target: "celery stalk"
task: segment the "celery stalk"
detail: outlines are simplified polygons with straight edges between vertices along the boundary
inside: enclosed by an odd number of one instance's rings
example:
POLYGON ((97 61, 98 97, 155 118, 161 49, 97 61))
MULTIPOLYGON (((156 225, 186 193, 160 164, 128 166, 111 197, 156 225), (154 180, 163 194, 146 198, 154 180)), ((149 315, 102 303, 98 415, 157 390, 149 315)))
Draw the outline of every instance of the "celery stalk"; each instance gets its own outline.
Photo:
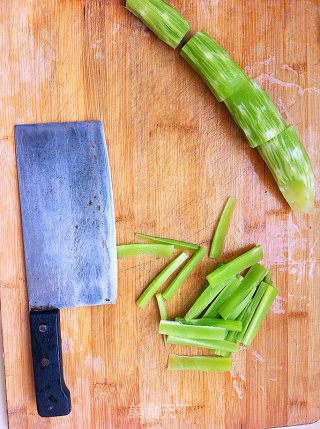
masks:
POLYGON ((191 243, 172 239, 156 237, 151 236, 139 233, 134 234, 140 238, 142 238, 157 243, 174 245, 175 249, 194 252, 200 247, 196 244, 191 243))
POLYGON ((270 140, 286 129, 286 125, 277 109, 266 92, 254 81, 250 79, 242 84, 235 93, 231 95, 228 99, 224 100, 226 106, 236 122, 243 131, 246 136, 251 147, 256 147, 270 140))
POLYGON ((218 268, 208 275, 207 278, 208 282, 213 286, 217 285, 226 279, 238 273, 261 260, 263 258, 263 254, 262 247, 259 245, 241 255, 233 260, 218 268))
POLYGON ((268 270, 268 272, 265 277, 264 282, 270 284, 271 278, 271 274, 268 270))
POLYGON ((208 326, 221 327, 231 331, 235 331, 240 332, 242 331, 242 325, 240 322, 233 320, 228 320, 212 318, 205 318, 195 319, 188 321, 187 322, 185 318, 177 317, 176 316, 175 321, 185 324, 189 325, 204 326, 208 326))
POLYGON ((219 101, 222 101, 229 97, 239 88, 239 85, 249 79, 243 70, 228 54, 219 44, 203 31, 199 31, 184 45, 180 52, 180 54, 201 77, 206 84, 219 101))
POLYGON ((212 357, 202 356, 179 356, 170 354, 168 361, 168 370, 189 370, 212 371, 232 371, 232 362, 231 358, 212 357))
POLYGON ((174 295, 178 290, 187 278, 192 272, 198 264, 203 257, 205 253, 205 249, 201 246, 193 255, 178 274, 165 291, 164 290, 163 296, 167 301, 171 300, 174 295))
POLYGON ((134 257, 138 256, 147 255, 161 257, 168 257, 172 255, 174 249, 174 245, 150 244, 130 244, 126 245, 117 245, 117 259, 123 258, 134 257))
POLYGON ((236 339, 237 341, 241 342, 244 336, 248 326, 266 290, 268 285, 264 282, 261 282, 254 296, 250 302, 242 318, 242 330, 237 334, 236 339))
POLYGON ((215 318, 220 317, 218 311, 220 307, 237 288, 241 282, 243 278, 240 274, 236 275, 238 276, 232 277, 232 279, 225 287, 212 303, 202 317, 207 318, 215 318))
POLYGON ((164 268, 166 269, 161 271, 140 296, 136 302, 139 307, 144 308, 145 306, 163 283, 169 278, 188 257, 187 253, 182 253, 164 268))
POLYGON ((252 342, 256 335, 267 313, 278 293, 278 291, 275 287, 268 285, 267 289, 262 298, 250 322, 242 341, 244 345, 248 348, 252 342))
POLYGON ((230 314, 228 317, 228 320, 233 320, 237 319, 238 316, 243 310, 251 300, 256 290, 256 287, 249 292, 249 293, 234 309, 230 314))
POLYGON ((170 46, 175 49, 179 44, 189 29, 191 27, 184 18, 172 7, 164 0, 127 0, 126 4, 126 8, 143 22, 163 41, 170 46))
MULTIPOLYGON (((259 264, 254 264, 250 269, 244 278, 240 285, 236 290, 222 305, 219 309, 219 313, 224 319, 228 319, 229 316, 235 309, 246 297, 250 291, 257 287, 257 286, 262 280, 264 278, 268 271, 266 268, 259 264)), ((240 314, 240 310, 236 317, 240 314)))
POLYGON ((280 190, 293 211, 310 213, 313 210, 315 189, 314 176, 310 160, 293 126, 291 125, 268 142, 258 147, 258 151, 270 170, 280 190))
POLYGON ((218 348, 222 351, 233 352, 239 352, 239 345, 233 342, 222 340, 196 340, 196 339, 176 337, 172 336, 167 336, 167 343, 180 345, 200 347, 209 349, 214 350, 218 348))
POLYGON ((157 300, 160 316, 160 320, 168 320, 167 313, 165 305, 164 300, 161 293, 158 293, 155 295, 157 300))
POLYGON ((159 333, 173 336, 177 337, 188 338, 200 339, 217 340, 223 340, 226 332, 225 328, 206 326, 196 326, 186 325, 179 322, 169 321, 160 321, 159 328, 159 333))
POLYGON ((229 197, 218 223, 213 239, 209 256, 211 258, 216 258, 216 259, 220 258, 222 251, 225 239, 229 226, 234 207, 236 200, 234 197, 229 197))

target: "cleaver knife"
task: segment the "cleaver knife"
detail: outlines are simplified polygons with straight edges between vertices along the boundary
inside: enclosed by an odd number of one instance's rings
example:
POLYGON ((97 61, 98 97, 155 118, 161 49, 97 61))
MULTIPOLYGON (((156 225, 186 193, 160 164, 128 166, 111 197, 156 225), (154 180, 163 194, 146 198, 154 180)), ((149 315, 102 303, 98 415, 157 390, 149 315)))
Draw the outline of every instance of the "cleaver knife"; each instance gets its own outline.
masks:
POLYGON ((35 388, 38 413, 45 418, 70 414, 71 409, 70 395, 63 378, 59 320, 59 310, 65 308, 115 303, 117 290, 117 269, 115 223, 111 181, 104 131, 100 121, 56 123, 15 125, 15 136, 26 273, 30 316, 30 326, 35 388))

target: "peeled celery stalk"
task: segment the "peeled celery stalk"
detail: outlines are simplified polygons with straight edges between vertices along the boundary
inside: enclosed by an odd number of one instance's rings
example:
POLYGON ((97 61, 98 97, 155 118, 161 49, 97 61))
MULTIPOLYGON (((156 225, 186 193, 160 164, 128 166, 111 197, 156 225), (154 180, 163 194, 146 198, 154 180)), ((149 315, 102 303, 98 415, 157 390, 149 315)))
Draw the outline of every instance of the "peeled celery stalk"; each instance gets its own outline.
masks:
POLYGON ((239 87, 239 85, 249 79, 243 70, 228 54, 219 44, 203 31, 199 31, 184 45, 180 52, 180 54, 201 77, 218 100, 222 101, 231 96, 239 87))
POLYGON ((186 20, 171 6, 165 0, 127 0, 126 4, 126 8, 149 27, 160 39, 170 46, 175 49, 189 30, 190 26, 186 20))
POLYGON ((159 333, 178 337, 187 338, 201 339, 216 340, 223 340, 226 332, 226 329, 218 327, 204 326, 195 326, 183 324, 179 322, 169 321, 160 321, 159 328, 159 333))
POLYGON ((258 150, 260 154, 270 170, 280 190, 290 206, 295 211, 308 213, 312 211, 314 206, 314 199, 315 189, 313 169, 309 158, 293 126, 291 125, 267 143, 259 146, 258 150))
POLYGON ((255 247, 222 266, 218 268, 208 275, 207 278, 208 282, 213 286, 218 284, 228 278, 238 273, 261 260, 263 257, 263 253, 261 245, 255 247))
POLYGON ((172 239, 156 237, 143 234, 139 233, 134 234, 140 238, 142 238, 157 243, 174 245, 175 248, 179 250, 195 252, 199 247, 197 244, 181 241, 176 240, 172 239))
POLYGON ((192 346, 210 349, 213 350, 219 348, 219 350, 229 352, 239 352, 239 345, 233 342, 222 340, 200 340, 185 338, 171 336, 167 336, 167 343, 181 345, 192 346))
POLYGON ((139 307, 144 308, 145 306, 163 283, 171 276, 188 257, 187 253, 182 253, 165 267, 156 277, 144 291, 140 296, 136 302, 139 307))
POLYGON ((148 255, 152 256, 163 257, 168 257, 172 255, 174 249, 174 245, 150 244, 130 244, 126 245, 117 245, 117 259, 132 257, 148 255))
POLYGON ((221 327, 231 331, 234 331, 241 332, 242 328, 242 324, 240 322, 233 320, 228 320, 212 318, 205 318, 195 319, 188 321, 187 321, 183 318, 179 317, 175 317, 175 321, 185 324, 189 325, 204 326, 208 326, 221 327))
POLYGON ((218 223, 213 239, 209 256, 216 259, 220 258, 222 251, 225 239, 226 234, 228 230, 231 218, 236 200, 234 197, 229 197, 218 223))
POLYGON ((241 282, 243 278, 242 276, 238 274, 237 276, 233 277, 231 281, 230 281, 207 309, 203 316, 203 318, 215 318, 220 317, 218 311, 218 310, 223 303, 227 300, 230 295, 232 295, 241 282))
POLYGON ((212 357, 202 356, 179 356, 170 354, 168 361, 168 370, 189 370, 212 371, 232 371, 232 362, 231 358, 212 357))
POLYGON ((160 316, 160 319, 163 320, 167 320, 167 313, 164 301, 161 293, 158 293, 155 295, 157 300, 160 316))
POLYGON ((237 91, 224 101, 226 106, 236 122, 243 131, 246 136, 251 147, 256 147, 267 142, 284 130, 286 125, 277 109, 266 92, 254 81, 250 79, 239 87, 237 91))

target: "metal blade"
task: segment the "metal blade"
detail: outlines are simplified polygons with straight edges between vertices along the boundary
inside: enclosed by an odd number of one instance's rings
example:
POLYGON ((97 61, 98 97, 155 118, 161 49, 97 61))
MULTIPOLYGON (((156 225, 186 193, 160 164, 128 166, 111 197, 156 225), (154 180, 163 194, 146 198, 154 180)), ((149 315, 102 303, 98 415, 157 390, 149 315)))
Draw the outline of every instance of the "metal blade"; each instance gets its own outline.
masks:
POLYGON ((117 283, 117 270, 115 224, 111 182, 105 139, 102 125, 100 121, 86 122, 58 123, 15 126, 15 133, 24 246, 29 302, 30 309, 51 307, 60 308, 114 303, 116 299, 117 283))

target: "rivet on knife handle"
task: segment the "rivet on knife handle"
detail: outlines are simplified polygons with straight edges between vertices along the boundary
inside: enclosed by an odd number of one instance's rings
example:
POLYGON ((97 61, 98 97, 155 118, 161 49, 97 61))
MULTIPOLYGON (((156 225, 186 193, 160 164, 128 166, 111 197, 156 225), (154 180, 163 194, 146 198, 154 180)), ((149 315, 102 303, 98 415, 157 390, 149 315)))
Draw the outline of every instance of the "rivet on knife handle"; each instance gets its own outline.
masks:
POLYGON ((59 309, 51 309, 53 310, 30 311, 30 323, 33 364, 37 406, 39 415, 43 417, 50 417, 61 416, 69 414, 71 409, 70 393, 64 382, 62 368, 62 360, 60 338, 59 313, 59 309))

